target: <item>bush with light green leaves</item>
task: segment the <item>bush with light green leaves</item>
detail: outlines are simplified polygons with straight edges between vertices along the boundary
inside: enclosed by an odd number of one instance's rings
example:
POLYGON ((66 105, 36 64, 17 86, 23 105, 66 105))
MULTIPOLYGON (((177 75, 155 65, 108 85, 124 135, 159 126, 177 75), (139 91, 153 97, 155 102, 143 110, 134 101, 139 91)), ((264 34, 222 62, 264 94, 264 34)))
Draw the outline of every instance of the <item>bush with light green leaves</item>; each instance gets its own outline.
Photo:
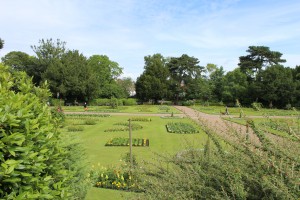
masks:
POLYGON ((85 192, 81 189, 79 194, 75 194, 74 185, 74 178, 79 177, 83 178, 80 173, 72 159, 70 149, 75 149, 61 142, 61 136, 58 131, 59 120, 52 116, 50 109, 46 104, 50 93, 45 86, 39 87, 35 87, 24 72, 13 72, 7 67, 0 64, 0 199, 76 199, 78 195, 84 196, 85 192))

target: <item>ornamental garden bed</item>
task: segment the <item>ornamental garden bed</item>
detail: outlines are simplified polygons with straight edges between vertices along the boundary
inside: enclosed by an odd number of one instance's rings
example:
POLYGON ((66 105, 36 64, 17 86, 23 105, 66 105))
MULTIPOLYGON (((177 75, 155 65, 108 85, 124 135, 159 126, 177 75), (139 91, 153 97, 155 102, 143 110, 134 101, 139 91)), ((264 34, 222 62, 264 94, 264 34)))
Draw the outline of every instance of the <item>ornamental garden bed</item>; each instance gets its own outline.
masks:
POLYGON ((64 115, 71 118, 79 118, 94 117, 109 117, 112 115, 106 114, 85 114, 87 113, 83 114, 79 114, 73 113, 75 114, 68 114, 70 113, 64 115))
MULTIPOLYGON (((119 122, 121 123, 117 123, 113 125, 117 126, 119 127, 108 128, 110 129, 105 129, 104 132, 110 132, 125 131, 129 131, 129 127, 128 122, 123 122, 125 123, 119 122)), ((143 128, 143 126, 140 126, 142 125, 132 123, 131 125, 131 129, 132 131, 137 130, 139 130, 143 128)))
MULTIPOLYGON (((123 138, 119 137, 117 138, 113 138, 108 141, 105 145, 106 146, 129 146, 129 138, 123 138)), ((132 146, 147 147, 149 146, 149 139, 136 138, 132 138, 132 146)))
POLYGON ((192 125, 188 123, 176 122, 169 122, 166 126, 167 131, 171 133, 189 134, 194 133, 199 133, 199 130, 198 130, 192 125))
POLYGON ((97 173, 96 183, 94 185, 95 187, 102 188, 118 190, 122 190, 136 192, 142 192, 142 191, 139 187, 137 177, 129 171, 128 170, 124 170, 109 168, 107 169, 105 168, 95 173, 97 173))
POLYGON ((151 118, 141 117, 132 117, 131 120, 132 121, 146 122, 150 122, 151 120, 151 118))

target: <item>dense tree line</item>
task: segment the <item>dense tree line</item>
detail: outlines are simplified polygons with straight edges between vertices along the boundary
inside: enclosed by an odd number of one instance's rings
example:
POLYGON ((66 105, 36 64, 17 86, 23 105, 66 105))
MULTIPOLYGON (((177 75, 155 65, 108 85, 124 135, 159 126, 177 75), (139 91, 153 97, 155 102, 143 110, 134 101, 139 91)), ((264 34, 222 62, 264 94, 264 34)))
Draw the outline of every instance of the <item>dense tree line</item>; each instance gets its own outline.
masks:
MULTIPOLYGON (((234 105, 237 99, 244 105, 249 106, 254 102, 262 103, 266 107, 289 108, 293 106, 300 107, 300 65, 292 69, 281 64, 287 61, 282 58, 282 53, 270 50, 267 46, 248 46, 247 55, 239 57, 238 67, 231 71, 225 72, 222 66, 217 66, 212 63, 202 67, 198 59, 185 54, 179 57, 165 57, 160 54, 149 55, 144 57, 145 62, 144 71, 137 79, 135 85, 131 78, 119 78, 122 73, 122 69, 117 62, 112 61, 105 55, 93 55, 88 58, 77 50, 68 50, 64 41, 48 39, 41 39, 38 45, 30 46, 35 53, 34 57, 18 50, 10 52, 2 58, 2 62, 17 71, 24 71, 33 78, 34 85, 39 85, 47 80, 53 97, 65 99, 69 102, 80 101, 87 101, 97 98, 128 98, 135 88, 137 98, 143 102, 151 100, 156 103, 160 100, 169 100, 175 103, 184 102, 191 100, 198 100, 202 102, 222 102, 228 105, 234 105)), ((3 48, 4 41, 0 39, 0 47, 3 48)))
POLYGON ((88 101, 95 98, 128 98, 134 87, 134 83, 132 79, 128 77, 124 78, 120 78, 123 69, 119 65, 118 63, 111 60, 106 55, 93 55, 88 58, 77 50, 68 50, 66 47, 66 42, 63 42, 58 39, 56 41, 51 39, 43 40, 40 40, 38 45, 32 45, 31 47, 35 54, 34 56, 29 55, 26 53, 18 51, 11 51, 2 58, 2 62, 6 65, 11 66, 13 71, 25 71, 28 75, 32 77, 35 85, 39 85, 45 81, 48 82, 53 97, 63 99, 69 102, 80 101, 88 101))
POLYGON ((165 58, 160 54, 155 54, 152 56, 146 56, 144 70, 143 74, 137 78, 136 86, 137 98, 144 101, 153 100, 156 102, 162 99, 167 99, 174 102, 192 100, 196 100, 214 102, 222 102, 228 105, 234 105, 237 99, 244 105, 249 106, 254 102, 262 103, 265 107, 290 108, 294 106, 300 107, 300 98, 299 94, 300 84, 300 65, 294 68, 286 67, 281 64, 287 61, 281 58, 282 54, 276 51, 271 51, 268 47, 262 46, 250 46, 248 50, 248 55, 240 57, 238 67, 232 71, 225 73, 224 69, 213 64, 209 64, 205 67, 199 65, 200 61, 196 58, 184 54, 180 57, 165 58))

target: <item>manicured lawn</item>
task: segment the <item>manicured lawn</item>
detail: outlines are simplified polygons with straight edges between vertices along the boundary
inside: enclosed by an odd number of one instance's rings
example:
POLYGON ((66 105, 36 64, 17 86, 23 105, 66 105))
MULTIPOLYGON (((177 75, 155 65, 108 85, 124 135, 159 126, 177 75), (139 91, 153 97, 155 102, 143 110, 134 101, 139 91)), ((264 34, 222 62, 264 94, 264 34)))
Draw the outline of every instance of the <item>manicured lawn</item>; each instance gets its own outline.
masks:
MULTIPOLYGON (((132 131, 132 138, 145 138, 149 139, 149 147, 133 147, 133 152, 139 164, 144 160, 152 161, 155 157, 154 153, 165 154, 173 154, 183 149, 185 149, 189 146, 193 146, 197 148, 202 148, 206 141, 207 137, 199 128, 200 133, 190 134, 180 134, 168 133, 166 129, 166 123, 174 121, 179 122, 189 123, 196 127, 197 127, 191 120, 186 118, 180 119, 165 119, 158 117, 150 117, 152 121, 135 121, 134 123, 141 125, 142 129, 132 131)), ((129 146, 121 147, 117 147, 105 146, 106 142, 112 138, 117 137, 128 137, 129 133, 127 131, 105 132, 104 130, 111 128, 116 127, 115 123, 123 123, 128 121, 129 116, 110 116, 112 117, 99 118, 96 125, 82 125, 85 129, 80 132, 72 132, 71 134, 78 136, 78 140, 84 147, 86 149, 87 159, 91 166, 97 167, 100 166, 119 166, 124 163, 121 159, 129 150, 129 146)), ((89 191, 86 199, 121 199, 120 194, 132 195, 128 192, 123 192, 105 189, 93 188, 89 191)), ((80 122, 86 120, 86 116, 84 120, 77 119, 67 120, 65 124, 84 124, 80 122)), ((68 128, 68 125, 62 130, 67 132, 68 128)))
MULTIPOLYGON (((243 107, 242 109, 243 113, 247 116, 262 116, 266 115, 271 116, 286 116, 299 115, 300 113, 293 110, 273 109, 269 109, 263 108, 259 110, 261 111, 256 111, 252 108, 245 108, 243 107)), ((191 106, 191 108, 193 108, 199 111, 209 114, 220 115, 220 114, 225 112, 225 106, 201 106, 195 105, 197 106, 191 106)), ((230 115, 237 116, 239 116, 241 111, 241 109, 237 107, 229 107, 228 110, 230 115)))
MULTIPOLYGON (((118 106, 120 107, 114 109, 109 106, 88 106, 88 108, 87 112, 96 112, 115 113, 119 113, 117 112, 124 113, 161 113, 159 114, 163 113, 167 114, 170 113, 171 115, 172 111, 174 114, 182 113, 179 111, 171 106, 161 105, 163 106, 157 105, 137 105, 135 106, 118 106)), ((83 106, 64 106, 62 107, 64 111, 69 111, 80 112, 84 111, 84 110, 83 106)))

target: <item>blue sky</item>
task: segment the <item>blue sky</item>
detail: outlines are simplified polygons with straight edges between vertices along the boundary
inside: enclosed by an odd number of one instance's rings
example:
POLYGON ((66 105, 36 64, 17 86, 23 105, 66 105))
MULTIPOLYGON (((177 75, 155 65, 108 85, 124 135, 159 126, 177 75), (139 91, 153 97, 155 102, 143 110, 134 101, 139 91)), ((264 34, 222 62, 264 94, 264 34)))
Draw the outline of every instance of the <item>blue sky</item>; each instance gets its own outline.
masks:
POLYGON ((203 0, 25 0, 0 0, 1 9, 0 16, 0 36, 5 42, 4 48, 0 52, 0 58, 11 51, 22 51, 34 56, 31 45, 38 45, 39 40, 51 38, 67 42, 67 49, 76 49, 88 57, 95 54, 106 55, 112 60, 118 62, 123 69, 123 76, 129 76, 135 79, 143 72, 144 64, 144 56, 160 53, 166 57, 186 54, 200 59, 200 65, 204 66, 208 63, 213 63, 223 67, 227 72, 237 67, 239 57, 247 54, 248 45, 261 45, 268 46, 272 50, 281 52, 288 62, 283 65, 293 67, 300 64, 300 0, 294 0, 203 0))

